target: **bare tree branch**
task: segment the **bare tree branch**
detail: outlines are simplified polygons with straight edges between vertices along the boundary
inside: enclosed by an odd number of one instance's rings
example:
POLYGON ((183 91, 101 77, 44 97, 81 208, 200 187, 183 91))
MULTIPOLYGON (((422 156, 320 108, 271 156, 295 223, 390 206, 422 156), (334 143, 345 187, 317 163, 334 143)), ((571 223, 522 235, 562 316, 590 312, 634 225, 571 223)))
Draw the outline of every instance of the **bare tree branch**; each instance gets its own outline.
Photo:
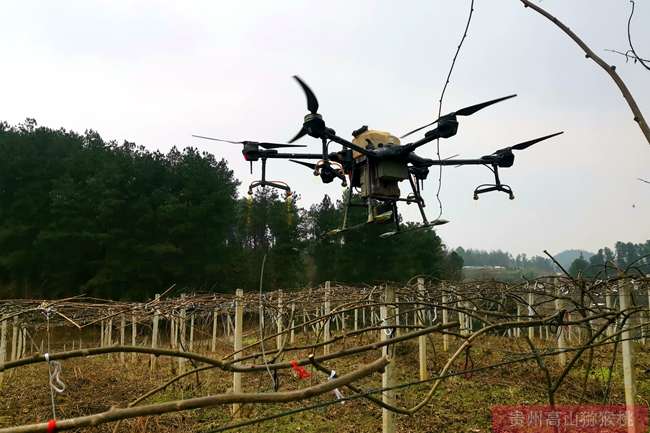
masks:
MULTIPOLYGON (((235 393, 217 394, 208 396, 126 408, 113 408, 101 413, 58 421, 56 423, 56 431, 68 430, 111 422, 129 418, 162 414, 171 412, 216 406, 233 403, 254 404, 284 403, 308 399, 325 393, 346 385, 376 372, 382 371, 389 362, 388 358, 382 357, 352 372, 332 380, 326 381, 317 385, 299 390, 282 392, 266 393, 235 393)), ((0 433, 34 433, 51 431, 47 423, 41 423, 0 429, 0 433)))
POLYGON ((552 22, 573 40, 586 54, 586 58, 590 58, 602 68, 612 79, 618 87, 629 106, 634 116, 634 120, 637 122, 647 141, 650 145, 650 129, 641 111, 631 93, 624 82, 616 71, 616 67, 612 65, 608 65, 602 58, 597 55, 567 26, 560 21, 554 16, 529 0, 520 0, 525 7, 529 7, 552 22))

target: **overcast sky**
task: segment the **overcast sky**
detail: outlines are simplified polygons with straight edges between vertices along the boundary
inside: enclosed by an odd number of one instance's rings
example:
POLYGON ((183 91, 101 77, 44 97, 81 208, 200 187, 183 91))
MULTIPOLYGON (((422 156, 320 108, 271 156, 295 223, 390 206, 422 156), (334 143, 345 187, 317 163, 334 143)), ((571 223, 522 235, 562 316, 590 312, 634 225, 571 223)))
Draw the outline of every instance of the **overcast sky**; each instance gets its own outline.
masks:
MULTIPOLYGON (((237 146, 192 139, 191 133, 234 139, 281 141, 290 139, 301 125, 306 110, 304 96, 290 76, 298 74, 316 91, 326 123, 344 137, 363 124, 398 135, 433 119, 443 82, 466 20, 470 1, 180 1, 23 1, 3 2, 0 24, 2 48, 0 119, 15 123, 32 116, 42 125, 79 131, 95 129, 106 139, 129 140, 153 149, 193 146, 227 159, 244 186, 253 180, 237 146)), ((613 81, 553 25, 515 0, 477 0, 474 18, 443 105, 443 112, 516 92, 519 96, 461 120, 458 135, 441 143, 442 156, 478 157, 512 144, 564 129, 565 134, 518 153, 513 168, 501 170, 502 182, 512 185, 517 199, 511 201, 502 193, 485 194, 476 202, 471 195, 477 184, 492 182, 491 173, 480 166, 444 169, 441 197, 449 224, 437 230, 447 245, 539 254, 577 247, 592 250, 619 240, 639 242, 650 238, 650 186, 635 179, 650 176, 650 149, 613 81)), ((609 62, 616 65, 646 116, 650 117, 650 73, 603 49, 625 50, 628 0, 544 0, 540 4, 558 16, 609 62)), ((323 185, 305 169, 282 160, 269 163, 268 178, 287 181, 300 195, 302 207, 320 201, 325 193, 338 198, 342 192, 338 183, 323 185)), ((632 30, 640 56, 650 57, 650 3, 639 0, 632 30)), ((437 215, 435 193, 437 176, 432 173, 424 188, 429 217, 437 215)), ((300 140, 311 151, 319 151, 319 142, 309 137, 300 140)), ((421 147, 421 156, 434 157, 434 145, 421 147)), ((418 218, 415 206, 402 209, 408 219, 418 218)))

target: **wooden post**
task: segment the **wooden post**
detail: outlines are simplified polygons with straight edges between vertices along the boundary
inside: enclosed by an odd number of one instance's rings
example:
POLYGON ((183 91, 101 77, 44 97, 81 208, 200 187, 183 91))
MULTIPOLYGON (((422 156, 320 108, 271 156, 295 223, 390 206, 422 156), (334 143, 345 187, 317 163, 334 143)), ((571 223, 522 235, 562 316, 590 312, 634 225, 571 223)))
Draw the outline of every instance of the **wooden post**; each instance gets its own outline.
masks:
POLYGON ((217 334, 217 329, 218 310, 216 307, 213 311, 212 335, 211 348, 211 352, 216 352, 217 334))
POLYGON ((103 320, 101 320, 100 335, 100 347, 104 347, 105 339, 105 321, 103 320))
MULTIPOLYGON (((6 360, 7 346, 7 320, 0 320, 0 364, 4 364, 6 360)), ((0 372, 0 388, 3 382, 4 373, 0 372)))
POLYGON ((194 327, 195 315, 193 311, 190 315, 190 324, 189 345, 189 351, 191 352, 193 351, 194 339, 194 327))
MULTIPOLYGON (((645 346, 646 342, 646 338, 644 318, 646 316, 647 312, 639 313, 638 318, 638 322, 639 328, 638 333, 640 337, 640 343, 645 346)), ((641 293, 640 293, 638 281, 632 279, 632 292, 631 296, 635 299, 639 299, 641 297, 641 293)), ((650 304, 647 308, 650 309, 650 304)))
MULTIPOLYGON (((605 297, 606 307, 609 312, 611 312, 614 307, 614 298, 612 293, 608 286, 607 288, 606 286, 606 293, 605 297)), ((608 337, 614 335, 615 325, 611 324, 607 327, 606 332, 606 336, 608 337)))
POLYGON ((465 317, 464 313, 460 311, 464 307, 464 303, 460 301, 458 301, 459 296, 456 296, 456 300, 455 305, 459 310, 457 313, 459 326, 459 330, 461 335, 465 335, 466 331, 465 325, 466 325, 465 317))
MULTIPOLYGON (((516 309, 517 317, 517 321, 520 321, 521 319, 521 305, 518 303, 517 302, 516 309)), ((515 330, 515 336, 517 337, 521 337, 521 328, 519 327, 518 326, 515 330)))
POLYGON ((649 286, 647 290, 648 306, 648 310, 646 313, 646 323, 644 328, 644 332, 648 333, 649 332, 650 324, 650 288, 649 286))
POLYGON ((233 328, 231 316, 229 311, 227 309, 226 311, 226 333, 228 337, 231 337, 232 335, 232 330, 233 328))
MULTIPOLYGON (((160 311, 157 305, 154 314, 152 328, 152 339, 151 346, 153 349, 157 348, 158 332, 158 328, 160 311)), ((150 355, 150 367, 153 371, 156 367, 156 361, 157 359, 155 355, 150 355)), ((158 304, 160 298, 160 294, 155 294, 155 302, 158 304)))
MULTIPOLYGON (((185 294, 181 294, 181 302, 180 321, 178 327, 180 333, 179 344, 179 348, 181 352, 187 351, 186 330, 186 309, 183 304, 184 302, 185 294)), ((184 373, 185 358, 178 357, 178 374, 184 373)))
MULTIPOLYGON (((243 321, 243 289, 236 289, 235 312, 234 352, 239 352, 234 355, 234 359, 237 360, 241 358, 242 354, 240 351, 242 347, 243 321)), ((242 393, 242 388, 241 373, 235 372, 233 375, 233 393, 242 393)), ((241 418, 240 405, 238 404, 233 404, 232 409, 235 418, 241 418)), ((238 361, 235 365, 239 365, 238 361)))
POLYGON ((359 310, 357 305, 354 310, 354 331, 357 331, 358 329, 358 322, 359 310))
MULTIPOLYGON (((136 316, 134 312, 132 312, 131 319, 132 330, 131 337, 131 344, 132 346, 136 346, 137 340, 137 325, 136 316)), ((135 364, 136 358, 136 353, 132 353, 131 356, 131 362, 135 364)), ((80 340, 80 349, 81 347, 81 338, 80 340)))
POLYGON ((303 306, 302 321, 302 333, 305 334, 306 334, 308 329, 307 322, 309 321, 307 313, 305 309, 305 306, 303 306))
MULTIPOLYGON (((641 433, 635 425, 634 409, 636 393, 636 387, 634 369, 634 350, 632 338, 633 336, 630 330, 632 323, 632 317, 630 316, 623 325, 621 336, 622 341, 621 344, 624 381, 625 399, 628 422, 628 433, 641 433)), ((631 307, 631 296, 630 285, 623 281, 619 283, 619 306, 621 312, 624 312, 631 307)))
POLYGON ((276 341, 276 349, 280 349, 282 346, 283 337, 282 333, 283 329, 283 294, 282 290, 278 290, 278 294, 277 305, 278 313, 276 321, 277 332, 276 341))
MULTIPOLYGON (((28 353, 27 344, 27 336, 28 332, 26 326, 22 326, 22 337, 23 339, 22 344, 22 348, 21 357, 23 357, 28 353)), ((74 339, 73 342, 74 344, 74 339)))
MULTIPOLYGON (((384 299, 384 304, 380 307, 380 311, 382 322, 382 326, 395 326, 395 310, 394 306, 395 298, 395 292, 394 288, 387 285, 385 288, 384 299)), ((395 433, 395 418, 394 413, 386 409, 382 409, 382 433, 395 433)), ((387 388, 393 386, 393 366, 391 362, 384 369, 382 376, 382 387, 387 388)), ((382 392, 382 401, 387 404, 394 404, 394 390, 382 392)), ((385 341, 394 337, 387 328, 381 332, 381 341, 385 341)), ((382 356, 389 356, 389 346, 387 345, 382 347, 382 356)))
POLYGON ((394 307, 395 315, 395 323, 396 327, 395 329, 396 337, 399 337, 401 334, 400 327, 399 329, 400 323, 400 308, 398 304, 399 303, 399 299, 397 295, 395 295, 395 309, 394 307))
POLYGON ((107 341, 106 345, 108 346, 112 346, 113 345, 112 336, 112 330, 113 326, 112 325, 113 321, 112 317, 108 320, 106 332, 107 336, 107 341))
MULTIPOLYGON (((528 303, 529 305, 528 310, 529 320, 533 320, 534 312, 533 307, 532 307, 534 303, 534 294, 532 291, 528 293, 528 303)), ((534 331, 534 327, 530 326, 528 330, 528 337, 532 340, 534 337, 535 332, 534 331)))
POLYGON ((265 317, 264 304, 260 301, 259 308, 258 316, 259 324, 259 328, 262 332, 263 334, 266 329, 265 326, 265 317))
MULTIPOLYGON (((427 362, 427 342, 426 335, 422 335, 418 337, 419 355, 419 374, 420 380, 424 380, 428 379, 427 362)), ((425 323, 425 304, 417 304, 416 308, 420 307, 420 311, 417 311, 417 325, 424 327, 425 323)), ((424 278, 418 278, 417 283, 419 299, 423 300, 426 298, 426 294, 424 284, 424 278)))
MULTIPOLYGON (((125 315, 121 313, 120 318, 120 345, 123 346, 125 345, 125 334, 126 322, 125 315)), ((125 354, 124 352, 120 352, 120 361, 123 365, 125 361, 125 354)))
POLYGON ((176 320, 174 316, 174 311, 172 311, 170 321, 170 347, 171 349, 175 349, 176 345, 176 320))
MULTIPOLYGON (((324 330, 324 336, 323 334, 324 341, 329 341, 331 337, 330 336, 330 319, 329 315, 331 311, 331 305, 330 296, 331 294, 330 281, 325 281, 325 297, 324 312, 323 316, 325 317, 324 330)), ((324 352, 324 355, 328 355, 330 353, 330 349, 329 344, 325 344, 323 348, 324 352)))
POLYGON ((295 303, 291 303, 291 318, 290 329, 291 327, 290 334, 290 344, 293 344, 295 340, 295 329, 294 331, 295 323, 295 319, 293 318, 295 313, 295 303))
MULTIPOLYGON (((448 311, 447 309, 449 300, 449 296, 446 291, 443 291, 442 296, 442 322, 443 326, 449 323, 448 320, 448 311)), ((449 335, 445 333, 443 335, 443 351, 449 351, 449 335)), ((441 287, 445 290, 444 286, 441 287)))
POLYGON ((22 346, 23 338, 22 333, 23 329, 22 326, 18 326, 17 337, 17 344, 16 355, 16 359, 20 359, 22 356, 22 346))
MULTIPOLYGON (((565 330, 566 326, 562 325, 557 327, 558 338, 557 339, 558 350, 562 352, 559 355, 559 362, 560 366, 565 367, 567 360, 567 353, 562 351, 566 349, 565 334, 565 330)), ((555 305, 556 311, 561 311, 564 307, 564 301, 556 298, 555 301, 555 305)), ((560 296, 560 289, 557 285, 557 281, 553 282, 556 286, 556 296, 560 296)), ((564 318, 561 319, 564 320, 564 318)))

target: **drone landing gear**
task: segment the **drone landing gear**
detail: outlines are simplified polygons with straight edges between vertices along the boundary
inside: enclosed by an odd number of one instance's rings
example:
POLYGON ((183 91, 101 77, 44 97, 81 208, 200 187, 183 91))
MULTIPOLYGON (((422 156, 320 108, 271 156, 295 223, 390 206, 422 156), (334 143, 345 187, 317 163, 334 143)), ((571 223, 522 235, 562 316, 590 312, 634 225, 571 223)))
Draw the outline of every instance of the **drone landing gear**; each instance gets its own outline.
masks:
POLYGON ((282 182, 274 181, 266 181, 266 158, 262 158, 262 179, 257 181, 252 182, 249 186, 248 190, 248 194, 252 195, 255 188, 268 186, 274 188, 282 190, 285 192, 285 198, 288 198, 292 196, 292 192, 290 187, 286 183, 282 182))
POLYGON ((494 164, 492 166, 484 165, 492 171, 495 177, 495 184, 484 184, 480 185, 474 190, 474 194, 473 196, 474 200, 478 200, 480 194, 495 191, 500 191, 508 194, 510 200, 514 200, 514 195, 510 186, 505 184, 501 184, 498 172, 498 165, 494 164))
POLYGON ((513 200, 515 198, 511 188, 509 185, 501 184, 485 184, 478 186, 474 191, 473 197, 475 201, 479 199, 479 194, 495 191, 500 191, 508 194, 510 200, 513 200))

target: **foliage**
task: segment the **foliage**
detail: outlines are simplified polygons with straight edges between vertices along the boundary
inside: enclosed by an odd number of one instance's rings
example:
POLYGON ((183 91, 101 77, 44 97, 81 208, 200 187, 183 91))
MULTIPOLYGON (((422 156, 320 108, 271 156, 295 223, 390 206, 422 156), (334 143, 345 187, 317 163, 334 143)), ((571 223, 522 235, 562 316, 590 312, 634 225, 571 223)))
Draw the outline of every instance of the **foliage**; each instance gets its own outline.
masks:
POLYGON ((589 265, 589 262, 581 255, 573 261, 570 266, 568 270, 569 274, 574 277, 578 277, 579 275, 583 275, 585 271, 589 265))
MULTIPOLYGON (((146 299, 174 284, 180 288, 226 291, 242 288, 250 290, 258 288, 262 263, 265 256, 264 289, 288 288, 317 283, 327 279, 358 283, 380 279, 402 281, 418 274, 455 278, 459 276, 462 260, 458 255, 446 253, 439 237, 432 231, 415 231, 385 241, 377 236, 391 227, 372 227, 349 233, 339 239, 321 239, 320 234, 339 226, 342 218, 342 203, 332 203, 328 197, 307 211, 297 207, 298 196, 287 202, 273 189, 260 189, 248 200, 237 196, 238 182, 226 162, 192 148, 170 150, 166 155, 128 142, 104 141, 96 131, 88 130, 84 134, 41 127, 32 119, 28 119, 15 127, 0 121, 0 297, 60 297, 85 293, 95 296, 115 298, 146 299)), ((350 215, 351 223, 363 222, 366 217, 365 209, 356 208, 350 215)))
POLYGON ((519 254, 514 258, 510 253, 501 250, 487 251, 483 250, 465 249, 459 247, 454 251, 463 259, 465 266, 489 266, 493 267, 498 266, 508 269, 516 269, 530 275, 544 275, 556 273, 555 267, 550 259, 544 257, 538 256, 529 257, 525 254, 519 254))
MULTIPOLYGON (((314 260, 316 271, 316 280, 321 281, 326 279, 347 282, 368 282, 379 280, 404 281, 416 275, 426 275, 437 278, 459 279, 462 266, 462 258, 454 253, 449 254, 441 240, 433 230, 410 230, 418 227, 413 223, 402 224, 406 232, 383 240, 379 235, 395 229, 391 224, 372 224, 357 230, 351 230, 338 237, 322 237, 327 230, 341 225, 344 214, 343 199, 333 203, 328 195, 320 203, 311 207, 307 213, 308 220, 306 230, 310 245, 310 255, 314 260)), ((348 216, 348 228, 367 221, 367 209, 363 207, 351 207, 348 216)), ((353 203, 360 201, 357 196, 353 194, 353 203)))
POLYGON ((167 155, 148 151, 131 143, 104 142, 94 130, 83 134, 37 127, 35 121, 29 120, 13 129, 5 125, 0 131, 0 277, 5 284, 4 292, 19 296, 64 296, 80 288, 97 296, 126 297, 147 297, 175 282, 196 286, 205 286, 211 282, 231 279, 227 259, 233 246, 226 241, 235 220, 237 182, 225 161, 216 161, 212 155, 190 148, 180 151, 174 148, 167 155))
POLYGON ((629 267, 631 271, 641 274, 650 274, 650 239, 642 243, 634 244, 636 243, 617 241, 613 250, 607 247, 598 250, 596 254, 589 258, 588 266, 584 270, 584 276, 598 278, 615 275, 618 271, 617 268, 624 270, 629 267))

